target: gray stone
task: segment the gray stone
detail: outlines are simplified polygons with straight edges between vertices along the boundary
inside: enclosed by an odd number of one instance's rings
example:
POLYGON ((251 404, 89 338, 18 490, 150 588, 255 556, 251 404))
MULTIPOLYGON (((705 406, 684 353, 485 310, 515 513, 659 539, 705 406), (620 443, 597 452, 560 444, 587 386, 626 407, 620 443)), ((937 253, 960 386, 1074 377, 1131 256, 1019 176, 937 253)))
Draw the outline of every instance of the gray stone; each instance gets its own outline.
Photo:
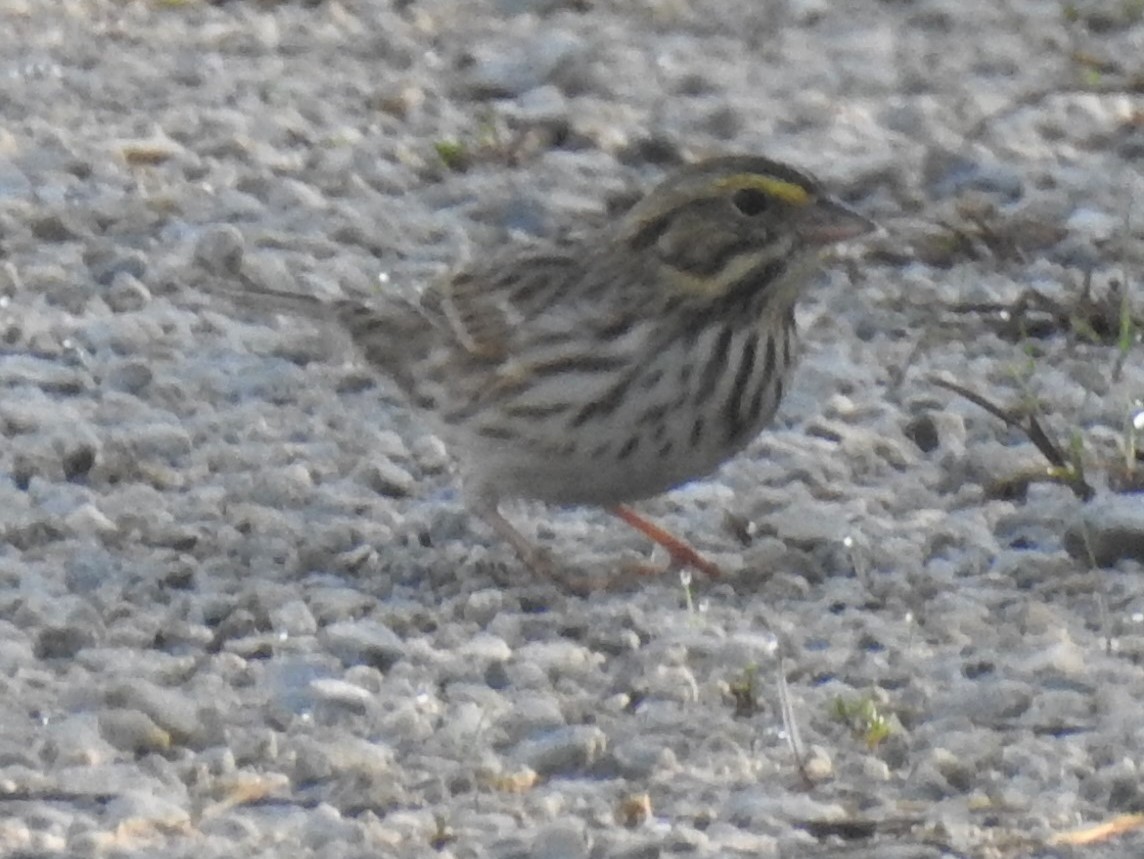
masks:
POLYGON ((129 360, 117 364, 110 370, 105 378, 105 384, 121 392, 137 395, 150 384, 154 378, 154 372, 145 361, 129 360))
POLYGON ((102 286, 110 286, 119 275, 124 274, 137 281, 143 279, 147 272, 147 258, 142 252, 131 250, 123 250, 110 243, 101 242, 85 249, 84 260, 93 279, 102 286))
POLYGON ((270 609, 269 613, 271 623, 276 632, 292 636, 303 635, 314 635, 318 629, 318 624, 305 601, 297 599, 270 609))
POLYGON ((97 632, 85 625, 68 625, 66 626, 46 627, 40 631, 36 641, 35 654, 38 659, 64 659, 72 657, 84 648, 94 646, 97 641, 97 632))
POLYGON ((530 855, 536 859, 587 859, 589 852, 589 842, 583 822, 573 819, 550 823, 538 830, 534 837, 530 855))
POLYGON ((110 308, 119 313, 127 313, 141 310, 152 298, 151 293, 144 283, 129 272, 118 272, 104 297, 110 308))
POLYGON ((192 747, 202 747, 208 738, 203 734, 203 724, 199 715, 199 703, 178 690, 161 687, 141 678, 136 678, 129 682, 121 683, 106 692, 105 700, 113 707, 135 710, 146 715, 159 728, 166 732, 171 742, 192 747))
POLYGON ((392 497, 405 497, 412 493, 416 485, 415 479, 408 471, 385 458, 365 462, 356 472, 356 476, 359 481, 380 494, 392 497))
POLYGON ((316 678, 310 682, 310 688, 316 701, 322 704, 357 713, 366 713, 373 697, 370 692, 355 684, 333 678, 316 678))
POLYGON ((1138 492, 1120 495, 1111 495, 1096 499, 1083 507, 1077 517, 1068 526, 1064 534, 1064 544, 1070 555, 1086 563, 1091 562, 1100 567, 1111 566, 1122 560, 1133 560, 1144 565, 1144 498, 1138 492))
POLYGON ((379 621, 363 619, 356 621, 343 621, 331 624, 322 629, 319 634, 319 641, 346 665, 367 664, 384 671, 405 656, 405 644, 393 630, 379 621))
POLYGON ((136 710, 117 708, 102 710, 99 715, 99 727, 101 736, 114 747, 123 751, 139 754, 164 751, 171 747, 171 738, 169 733, 161 728, 145 714, 136 710))
POLYGON ((245 241, 240 231, 234 226, 228 224, 207 229, 199 237, 193 248, 193 260, 212 274, 221 277, 230 277, 238 272, 242 264, 245 247, 245 241))
POLYGON ((584 46, 579 38, 566 31, 551 29, 540 33, 534 33, 531 39, 512 45, 505 44, 482 46, 474 64, 467 72, 468 85, 476 94, 484 96, 516 96, 550 81, 584 55, 584 46))
POLYGON ((513 751, 513 758, 544 777, 570 777, 581 774, 595 763, 607 748, 607 738, 603 731, 593 726, 570 726, 553 730, 518 744, 513 751))
POLYGON ((995 163, 989 163, 970 155, 955 153, 939 149, 931 149, 927 156, 924 168, 927 183, 932 194, 937 197, 950 197, 972 190, 998 194, 1006 200, 1016 200, 1023 195, 1023 184, 1020 173, 1012 167, 995 163))

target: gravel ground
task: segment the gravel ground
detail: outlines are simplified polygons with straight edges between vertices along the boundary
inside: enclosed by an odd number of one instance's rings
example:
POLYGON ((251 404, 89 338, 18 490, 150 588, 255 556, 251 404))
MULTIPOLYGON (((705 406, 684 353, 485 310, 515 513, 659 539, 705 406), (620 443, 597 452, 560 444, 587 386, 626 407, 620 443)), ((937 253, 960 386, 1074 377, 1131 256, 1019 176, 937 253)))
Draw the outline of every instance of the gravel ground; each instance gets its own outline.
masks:
MULTIPOLYGON (((1144 838, 1131 832, 1091 847, 1069 846, 1067 833, 1144 808, 1144 501, 1125 491, 1125 427, 1144 395, 1144 346, 1122 353, 1111 336, 1123 283, 1143 316, 1144 27, 1138 3, 956 0, 596 0, 347 0, 341 3, 0 0, 0 855, 17 856, 627 857, 686 856, 1006 857, 1141 856, 1144 838), (812 168, 888 229, 886 237, 844 251, 800 309, 806 357, 777 424, 714 478, 641 505, 729 570, 724 581, 649 580, 637 590, 577 597, 535 580, 462 509, 446 452, 330 331, 296 320, 238 312, 212 298, 194 250, 220 226, 240 230, 251 265, 284 288, 327 292, 415 289, 456 261, 519 235, 544 236, 607 217, 679 160, 728 151, 762 152, 812 168), (1081 442, 1093 499, 1085 504, 1067 486, 1019 481, 1047 464, 1027 434, 931 380, 936 374, 1007 408, 1037 403, 1048 433, 1081 442), (801 771, 783 729, 780 675, 803 744, 801 771)), ((515 511, 551 550, 589 568, 647 554, 643 540, 599 511, 515 511)))

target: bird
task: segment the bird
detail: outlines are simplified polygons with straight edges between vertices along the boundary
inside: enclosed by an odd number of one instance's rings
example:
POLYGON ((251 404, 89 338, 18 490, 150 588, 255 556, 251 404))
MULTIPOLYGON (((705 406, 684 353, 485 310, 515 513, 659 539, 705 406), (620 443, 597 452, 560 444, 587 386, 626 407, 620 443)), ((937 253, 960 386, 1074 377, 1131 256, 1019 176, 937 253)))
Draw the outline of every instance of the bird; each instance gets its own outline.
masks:
MULTIPOLYGON (((504 516, 500 506, 508 499, 530 499, 558 506, 602 507, 666 548, 672 563, 717 577, 720 568, 686 542, 642 516, 630 504, 707 476, 751 442, 773 420, 798 360, 795 303, 812 282, 825 248, 876 231, 876 224, 829 192, 812 174, 761 155, 726 155, 686 165, 673 170, 624 214, 561 240, 508 243, 482 253, 425 288, 416 301, 394 295, 330 298, 264 287, 249 277, 225 294, 241 304, 335 323, 346 331, 367 366, 394 387, 457 459, 466 507, 514 549, 525 565, 546 576, 553 575, 553 560, 504 516)), ((241 272, 241 246, 231 268, 241 272)))

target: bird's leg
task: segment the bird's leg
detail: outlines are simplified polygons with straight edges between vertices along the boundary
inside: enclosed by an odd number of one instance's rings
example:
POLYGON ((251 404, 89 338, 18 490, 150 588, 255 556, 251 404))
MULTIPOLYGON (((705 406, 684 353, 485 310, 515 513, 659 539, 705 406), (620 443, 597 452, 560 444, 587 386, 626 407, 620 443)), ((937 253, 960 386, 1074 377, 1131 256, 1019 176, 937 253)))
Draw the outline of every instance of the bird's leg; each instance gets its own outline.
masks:
POLYGON ((675 565, 696 569, 710 577, 718 577, 722 574, 716 565, 702 556, 698 551, 681 539, 640 515, 627 505, 620 504, 610 508, 610 512, 626 523, 666 549, 675 565))
MULTIPOLYGON (((479 497, 469 499, 470 510, 485 522, 506 542, 510 545, 526 566, 539 576, 552 580, 578 594, 590 593, 608 587, 608 582, 589 577, 583 580, 567 580, 558 574, 550 554, 534 544, 500 513, 497 498, 479 497)), ((695 569, 711 577, 719 577, 721 573, 718 567, 681 539, 643 517, 626 505, 616 505, 610 512, 667 550, 673 565, 695 569)), ((640 573, 664 572, 641 566, 640 573)))
POLYGON ((477 498, 470 503, 471 510, 484 521, 504 540, 510 545, 525 564, 537 574, 549 578, 553 577, 552 561, 548 554, 535 545, 499 512, 497 500, 489 498, 477 498))
POLYGON ((470 510, 484 521, 504 540, 510 545, 528 568, 539 577, 550 580, 560 589, 581 597, 586 597, 610 587, 612 583, 609 579, 589 574, 583 575, 577 573, 569 574, 556 563, 550 553, 534 544, 500 513, 496 498, 475 498, 470 501, 470 510))

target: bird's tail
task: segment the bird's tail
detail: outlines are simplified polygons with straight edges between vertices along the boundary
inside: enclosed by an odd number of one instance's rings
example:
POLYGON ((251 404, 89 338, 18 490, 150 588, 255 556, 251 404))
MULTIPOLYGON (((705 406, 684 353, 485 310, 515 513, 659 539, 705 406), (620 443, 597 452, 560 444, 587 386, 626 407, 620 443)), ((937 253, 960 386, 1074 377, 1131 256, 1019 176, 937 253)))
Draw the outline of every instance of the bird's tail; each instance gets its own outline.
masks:
POLYGON ((272 277, 244 260, 241 236, 231 228, 223 228, 203 237, 195 251, 196 261, 212 275, 208 291, 236 305, 261 311, 284 313, 319 323, 332 323, 346 332, 365 359, 380 375, 388 377, 411 398, 418 401, 417 382, 411 368, 428 346, 428 334, 432 326, 414 304, 392 296, 379 297, 376 302, 333 296, 328 297, 272 288, 263 284, 272 277))
POLYGON ((237 305, 263 311, 279 312, 319 321, 338 321, 337 305, 342 302, 338 300, 328 300, 314 295, 271 289, 260 285, 243 273, 237 277, 241 285, 233 287, 229 285, 217 285, 212 287, 211 291, 237 305))
POLYGON ((287 289, 279 289, 266 285, 290 279, 289 272, 268 270, 246 255, 242 236, 235 228, 227 226, 209 231, 202 236, 194 250, 194 261, 211 276, 205 286, 208 293, 226 300, 236 306, 266 312, 287 314, 317 322, 333 322, 343 325, 353 333, 350 321, 354 316, 369 312, 369 303, 337 296, 320 296, 287 289))
POLYGON ((267 271, 246 256, 244 239, 237 229, 228 225, 209 230, 200 237, 193 251, 193 262, 211 276, 204 285, 210 294, 226 299, 236 305, 264 311, 280 312, 317 320, 337 321, 336 300, 293 291, 275 289, 264 284, 288 278, 288 273, 267 271))

